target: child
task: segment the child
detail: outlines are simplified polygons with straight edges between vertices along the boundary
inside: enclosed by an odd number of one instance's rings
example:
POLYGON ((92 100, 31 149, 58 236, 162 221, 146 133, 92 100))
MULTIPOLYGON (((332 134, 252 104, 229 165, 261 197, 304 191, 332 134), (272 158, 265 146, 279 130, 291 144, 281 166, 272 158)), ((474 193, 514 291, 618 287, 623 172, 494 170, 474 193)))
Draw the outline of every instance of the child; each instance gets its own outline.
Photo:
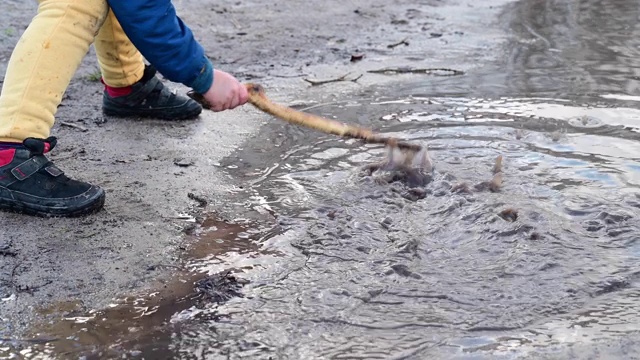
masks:
POLYGON ((103 111, 106 115, 125 117, 134 116, 175 120, 196 118, 202 110, 201 106, 191 99, 173 94, 155 76, 156 69, 171 81, 181 83, 203 95, 216 111, 232 109, 247 102, 247 90, 230 74, 214 69, 190 30, 178 17, 170 0, 39 0, 38 12, 18 42, 9 61, 0 99, 0 209, 42 216, 80 216, 100 210, 104 204, 105 194, 101 188, 69 178, 43 155, 56 146, 56 138, 49 136, 56 110, 71 79, 92 43, 95 47, 105 88, 103 96, 103 111), (151 65, 145 66, 143 55, 151 65))

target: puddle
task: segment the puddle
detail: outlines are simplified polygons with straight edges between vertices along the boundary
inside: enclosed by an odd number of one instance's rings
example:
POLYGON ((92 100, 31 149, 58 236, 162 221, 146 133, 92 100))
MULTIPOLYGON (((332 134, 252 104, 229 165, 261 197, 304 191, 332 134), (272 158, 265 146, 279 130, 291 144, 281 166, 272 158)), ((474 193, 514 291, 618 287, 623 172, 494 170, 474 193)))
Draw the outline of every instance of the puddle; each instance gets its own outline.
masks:
MULTIPOLYGON (((20 349, 19 354, 25 358, 40 358, 81 357, 86 359, 97 358, 173 358, 169 349, 173 332, 178 331, 188 322, 215 319, 219 322, 225 316, 216 314, 215 307, 220 304, 242 298, 242 288, 250 281, 242 277, 242 270, 258 268, 281 256, 277 251, 263 251, 262 247, 271 238, 279 233, 279 228, 265 228, 246 221, 225 222, 212 215, 204 219, 186 242, 192 245, 185 251, 185 265, 181 267, 171 265, 175 270, 168 279, 162 279, 154 292, 114 300, 105 310, 88 310, 77 300, 38 310, 42 317, 52 315, 63 317, 48 324, 40 324, 28 340, 0 341, 0 348, 10 345, 20 349)), ((150 267, 149 272, 168 265, 158 264, 150 267)))
MULTIPOLYGON (((249 175, 243 179, 253 183, 245 196, 267 202, 282 222, 305 233, 292 243, 306 259, 305 267, 291 274, 283 284, 253 290, 263 295, 257 314, 250 304, 237 317, 237 322, 263 324, 241 336, 269 343, 267 353, 286 358, 403 358, 420 357, 451 358, 509 358, 551 347, 607 339, 636 332, 634 308, 640 304, 635 293, 638 225, 640 190, 638 172, 633 166, 639 158, 633 108, 592 98, 593 106, 578 105, 572 99, 464 97, 410 95, 391 103, 379 88, 377 97, 363 96, 360 107, 332 105, 314 109, 337 118, 362 119, 364 124, 427 145, 435 166, 434 179, 424 187, 423 197, 407 198, 408 187, 398 183, 389 184, 363 174, 358 168, 383 158, 385 149, 299 132, 291 151, 285 155, 258 145, 226 161, 248 164, 234 175, 240 178, 257 164, 277 163, 262 170, 267 176, 249 175), (474 185, 491 179, 495 158, 503 155, 503 187, 498 191, 475 190, 474 185), (600 309, 587 319, 588 327, 578 328, 580 313, 591 307, 600 309), (288 347, 283 337, 297 335, 296 346, 288 347), (458 191, 465 182, 472 191, 458 191), (419 114, 430 113, 426 121, 419 114), (286 328, 293 322, 300 328, 286 328)), ((278 133, 266 135, 287 142, 278 133)))

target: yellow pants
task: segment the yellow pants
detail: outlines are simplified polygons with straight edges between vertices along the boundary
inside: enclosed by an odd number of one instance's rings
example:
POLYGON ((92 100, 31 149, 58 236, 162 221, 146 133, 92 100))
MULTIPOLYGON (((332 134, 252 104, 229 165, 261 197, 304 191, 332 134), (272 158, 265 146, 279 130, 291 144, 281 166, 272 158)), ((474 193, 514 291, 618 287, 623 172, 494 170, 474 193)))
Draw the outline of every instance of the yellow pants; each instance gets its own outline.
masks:
POLYGON ((86 55, 91 44, 94 43, 103 79, 108 86, 123 87, 131 85, 142 78, 144 70, 143 57, 126 36, 105 0, 39 0, 38 12, 16 45, 9 62, 0 98, 0 141, 22 142, 27 137, 47 138, 54 123, 55 114, 64 93, 82 60, 86 55))

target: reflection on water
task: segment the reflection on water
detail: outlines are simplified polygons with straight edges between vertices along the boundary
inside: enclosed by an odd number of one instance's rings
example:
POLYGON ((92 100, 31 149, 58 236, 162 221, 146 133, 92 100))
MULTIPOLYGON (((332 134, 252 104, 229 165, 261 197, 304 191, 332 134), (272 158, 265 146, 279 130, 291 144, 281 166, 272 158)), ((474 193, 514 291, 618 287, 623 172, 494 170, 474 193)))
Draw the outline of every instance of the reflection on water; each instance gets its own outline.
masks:
POLYGON ((170 332, 168 348, 176 358, 324 359, 329 358, 403 359, 424 358, 510 358, 561 346, 613 339, 640 331, 636 308, 640 305, 637 266, 640 254, 640 147, 639 72, 640 66, 640 3, 629 0, 525 0, 508 7, 499 19, 512 36, 501 62, 460 77, 422 79, 385 88, 369 88, 340 103, 315 107, 309 111, 355 122, 427 145, 435 166, 434 180, 425 186, 422 198, 407 197, 402 183, 383 184, 357 171, 359 166, 383 158, 384 149, 329 137, 275 123, 261 134, 266 141, 250 145, 225 161, 239 181, 249 184, 239 195, 249 208, 274 215, 285 233, 272 233, 249 253, 240 250, 201 258, 191 266, 196 270, 214 272, 229 268, 239 269, 251 281, 243 290, 245 297, 199 312, 198 319, 170 332), (493 163, 500 154, 504 160, 502 190, 494 192, 463 186, 490 180, 493 163))
MULTIPOLYGON (((499 22, 510 36, 503 53, 499 54, 503 59, 495 65, 494 71, 487 71, 483 74, 474 73, 462 83, 458 77, 432 79, 419 85, 424 94, 487 94, 499 96, 512 96, 567 98, 581 100, 582 96, 619 95, 631 100, 640 95, 640 21, 640 3, 632 0, 522 0, 507 6, 500 16, 499 22)), ((406 89, 414 85, 408 84, 406 89)))
POLYGON ((630 95, 636 95, 640 89, 638 61, 640 54, 640 5, 637 1, 581 0, 533 0, 520 2, 508 8, 505 18, 510 30, 515 34, 507 52, 508 59, 505 63, 509 81, 509 90, 519 93, 537 94, 542 93, 571 96, 598 93, 620 93, 630 95))

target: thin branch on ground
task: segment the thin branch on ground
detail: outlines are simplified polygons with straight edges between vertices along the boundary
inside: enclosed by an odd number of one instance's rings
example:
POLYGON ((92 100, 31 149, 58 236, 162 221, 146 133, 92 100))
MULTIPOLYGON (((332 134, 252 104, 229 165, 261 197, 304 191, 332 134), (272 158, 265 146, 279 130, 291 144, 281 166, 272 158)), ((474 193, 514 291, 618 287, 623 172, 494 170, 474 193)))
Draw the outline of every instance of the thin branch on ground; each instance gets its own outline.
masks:
POLYGON ((359 76, 355 78, 351 79, 347 79, 347 76, 351 74, 349 73, 348 73, 344 75, 336 78, 323 80, 315 80, 304 78, 302 79, 306 82, 312 85, 312 86, 316 86, 330 83, 341 82, 345 81, 356 82, 363 76, 362 74, 359 76))
POLYGON ((408 45, 410 44, 407 42, 408 38, 406 38, 396 43, 394 43, 386 46, 391 49, 392 49, 401 45, 409 46, 408 45))
POLYGON ((87 132, 88 130, 87 128, 81 125, 69 122, 62 121, 61 120, 60 125, 77 129, 83 132, 87 132))
POLYGON ((463 71, 459 70, 444 68, 422 68, 400 67, 390 67, 381 69, 371 70, 367 71, 370 73, 385 74, 389 75, 400 74, 427 74, 437 76, 448 76, 463 75, 464 73, 463 71), (437 74, 439 73, 445 73, 443 74, 437 74))

